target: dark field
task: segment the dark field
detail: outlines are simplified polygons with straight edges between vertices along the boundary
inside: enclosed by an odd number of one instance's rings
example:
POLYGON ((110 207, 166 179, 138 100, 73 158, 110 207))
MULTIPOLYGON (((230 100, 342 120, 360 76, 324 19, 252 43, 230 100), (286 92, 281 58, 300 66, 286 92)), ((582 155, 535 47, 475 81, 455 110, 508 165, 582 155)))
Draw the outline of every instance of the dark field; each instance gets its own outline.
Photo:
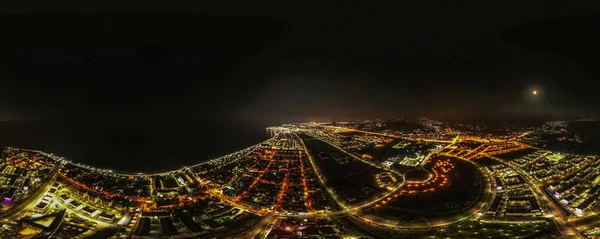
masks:
MULTIPOLYGON (((367 212, 386 219, 417 223, 433 220, 437 220, 454 216, 469 209, 474 206, 476 202, 480 201, 484 186, 483 177, 474 164, 465 161, 453 158, 448 158, 456 166, 448 174, 450 183, 441 187, 437 187, 433 192, 424 193, 420 193, 413 195, 403 195, 389 202, 386 206, 367 212)), ((432 164, 428 163, 424 167, 429 170, 432 164)), ((442 157, 431 160, 434 162, 438 159, 447 157, 442 157)))
POLYGON ((491 158, 487 157, 482 157, 478 158, 475 158, 470 161, 472 161, 481 166, 490 166, 500 164, 499 162, 491 158))
POLYGON ((381 170, 354 159, 350 159, 348 163, 341 164, 333 158, 322 158, 318 155, 339 155, 344 153, 337 149, 321 141, 305 135, 298 135, 303 139, 306 146, 320 172, 324 176, 325 184, 333 189, 333 190, 341 200, 345 200, 347 204, 353 205, 376 197, 381 193, 385 191, 377 187, 375 179, 375 174, 382 171, 381 170))
POLYGON ((406 181, 422 181, 426 180, 430 177, 430 173, 424 170, 418 169, 412 169, 414 170, 407 171, 404 176, 406 181))

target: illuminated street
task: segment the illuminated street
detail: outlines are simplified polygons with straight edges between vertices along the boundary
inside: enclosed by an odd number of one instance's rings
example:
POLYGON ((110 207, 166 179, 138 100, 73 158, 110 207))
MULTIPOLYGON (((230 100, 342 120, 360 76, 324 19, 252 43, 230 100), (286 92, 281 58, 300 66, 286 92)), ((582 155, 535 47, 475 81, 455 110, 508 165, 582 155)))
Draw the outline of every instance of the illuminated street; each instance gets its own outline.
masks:
MULTIPOLYGON (((429 230, 448 228, 448 233, 462 233, 461 227, 504 225, 508 227, 524 227, 519 233, 529 233, 524 222, 534 219, 537 227, 549 225, 545 232, 569 238, 581 238, 595 230, 600 219, 590 204, 596 203, 586 196, 576 201, 586 208, 575 208, 559 200, 567 193, 571 180, 586 180, 598 184, 598 177, 584 177, 591 167, 600 166, 596 158, 555 153, 530 146, 526 140, 531 131, 519 132, 507 137, 495 138, 463 133, 433 138, 431 134, 405 136, 391 132, 381 133, 339 126, 305 123, 268 128, 272 137, 266 141, 220 158, 169 172, 149 174, 124 174, 72 163, 54 155, 34 150, 9 148, 3 172, 11 173, 21 167, 29 166, 23 160, 40 166, 39 160, 50 166, 48 178, 27 195, 18 197, 3 210, 7 222, 28 222, 37 233, 63 233, 35 223, 37 219, 64 211, 66 216, 55 223, 59 228, 73 227, 82 229, 64 234, 81 237, 107 233, 113 238, 166 237, 172 238, 205 235, 228 236, 243 238, 272 238, 285 235, 313 235, 322 227, 339 235, 359 235, 363 233, 385 237, 397 234, 425 233, 429 230), (380 148, 405 156, 383 157, 380 148), (554 168, 566 168, 571 173, 560 176, 554 168), (397 218, 398 212, 418 219, 397 218), (449 197, 439 205, 435 199, 449 197), (563 160, 568 158, 580 164, 575 165, 563 160), (465 188, 457 185, 473 183, 465 188), (418 146, 418 151, 408 151, 418 146)), ((439 130, 427 120, 422 125, 439 130)), ((490 226, 488 233, 499 233, 490 226)))
POLYGON ((567 239, 600 238, 600 100, 597 81, 600 76, 600 5, 598 0, 470 2, 430 1, 105 1, 100 4, 82 0, 43 1, 18 0, 0 3, 0 239, 525 239, 567 239))

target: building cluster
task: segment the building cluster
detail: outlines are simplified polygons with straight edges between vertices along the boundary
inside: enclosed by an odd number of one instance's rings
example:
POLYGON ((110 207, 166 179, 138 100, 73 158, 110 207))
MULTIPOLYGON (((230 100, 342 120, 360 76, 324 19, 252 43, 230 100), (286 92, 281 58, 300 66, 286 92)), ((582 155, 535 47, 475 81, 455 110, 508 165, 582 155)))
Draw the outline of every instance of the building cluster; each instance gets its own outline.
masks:
POLYGON ((448 147, 441 150, 437 152, 438 154, 446 156, 459 158, 465 160, 471 160, 471 159, 479 157, 479 151, 483 150, 482 149, 482 147, 472 147, 460 145, 449 147, 448 147))
POLYGON ((53 160, 37 153, 27 152, 9 148, 4 151, 0 157, 0 196, 4 207, 10 207, 16 201, 27 198, 32 192, 41 187, 47 186, 53 173, 57 166, 53 160))
POLYGON ((353 133, 349 135, 340 134, 338 130, 331 128, 333 129, 319 130, 305 130, 301 132, 305 133, 311 136, 327 142, 331 144, 335 145, 347 151, 354 152, 375 147, 379 142, 383 142, 383 140, 375 140, 371 139, 367 140, 359 140, 354 136, 358 135, 353 133))
POLYGON ((418 139, 418 138, 431 140, 430 142, 436 142, 449 140, 456 136, 456 134, 452 129, 448 128, 446 124, 442 122, 429 119, 425 118, 423 118, 413 121, 404 120, 396 121, 392 121, 388 123, 389 125, 381 130, 382 134, 398 137, 403 137, 411 139, 418 139))
MULTIPOLYGON (((489 203, 475 201, 478 195, 470 198, 468 202, 446 202, 442 205, 453 212, 462 211, 477 216, 482 221, 526 220, 530 217, 539 218, 552 210, 545 206, 550 198, 567 213, 579 216, 591 215, 599 207, 600 187, 600 163, 595 156, 580 156, 535 149, 521 141, 526 126, 502 126, 502 136, 491 136, 493 129, 482 124, 453 127, 448 124, 428 119, 413 121, 360 121, 337 123, 313 123, 291 124, 267 129, 272 138, 259 144, 207 162, 164 173, 150 174, 125 174, 76 164, 56 156, 35 151, 7 148, 0 157, 0 195, 3 199, 1 214, 18 211, 10 228, 18 228, 18 234, 0 232, 2 239, 27 235, 53 235, 60 238, 90 237, 95 238, 180 238, 203 237, 210 238, 245 237, 255 232, 269 238, 342 238, 339 234, 348 228, 339 226, 339 218, 331 219, 317 215, 338 215, 348 212, 365 222, 386 226, 390 223, 356 215, 367 212, 381 213, 395 207, 400 197, 435 198, 438 192, 449 192, 468 181, 481 188, 480 176, 467 180, 463 161, 487 159, 488 163, 479 165, 490 188, 491 197, 489 203), (263 218, 259 215, 278 215, 263 218)), ((566 122, 550 122, 533 132, 534 138, 544 134, 568 134, 566 122)), ((401 228, 399 222, 392 227, 401 228)))
POLYGON ((349 137, 351 141, 360 141, 355 143, 355 144, 359 144, 361 141, 363 145, 367 145, 373 147, 382 147, 392 142, 394 139, 390 137, 385 136, 368 134, 352 132, 339 132, 338 134, 349 137))
POLYGON ((260 217, 230 206, 224 206, 220 204, 211 202, 211 200, 206 201, 200 201, 195 206, 193 211, 185 212, 158 211, 150 212, 142 212, 140 215, 138 225, 133 233, 134 237, 149 238, 180 237, 187 237, 192 235, 201 236, 210 233, 223 233, 228 231, 234 233, 256 223, 260 217))
POLYGON ((394 156, 390 157, 386 161, 397 163, 401 165, 413 167, 420 165, 428 154, 434 151, 440 150, 443 146, 443 144, 437 143, 430 143, 422 141, 405 141, 403 140, 391 147, 394 149, 394 156))
POLYGON ((376 178, 377 184, 379 187, 384 187, 393 186, 398 180, 392 173, 388 172, 384 172, 382 173, 376 174, 376 178))
POLYGON ((538 200, 530 189, 516 189, 497 194, 495 196, 490 206, 487 211, 487 214, 498 216, 516 217, 517 216, 524 217, 528 217, 541 216, 542 212, 538 200))
POLYGON ((150 196, 150 181, 148 176, 127 176, 112 172, 96 171, 82 168, 72 164, 67 164, 61 169, 60 174, 71 180, 76 184, 84 188, 94 191, 102 193, 109 196, 138 197, 146 197, 150 196))
POLYGON ((569 155, 542 150, 538 150, 516 159, 510 163, 513 164, 527 172, 534 177, 534 179, 540 182, 551 182, 559 179, 565 175, 575 172, 583 168, 594 159, 591 157, 584 157, 573 155, 569 155))
POLYGON ((547 122, 536 130, 542 134, 549 135, 560 134, 564 134, 568 133, 567 127, 568 125, 568 121, 550 121, 552 122, 547 122))
MULTIPOLYGON (((574 172, 569 172, 560 174, 562 177, 545 188, 546 192, 551 195, 553 199, 559 202, 564 209, 579 216, 582 216, 592 211, 597 203, 600 196, 600 161, 593 161, 581 170, 574 172)), ((559 176, 554 177, 558 178, 559 176)))
POLYGON ((509 167, 507 165, 500 163, 495 163, 491 165, 483 167, 483 171, 490 179, 492 186, 492 190, 493 200, 486 213, 489 215, 500 217, 507 216, 539 216, 543 214, 538 201, 535 195, 531 190, 530 186, 521 175, 519 175, 509 167))
POLYGON ((595 156, 582 156, 551 152, 546 150, 535 150, 530 153, 512 160, 510 164, 521 169, 531 177, 535 182, 544 187, 544 191, 564 210, 570 213, 581 216, 587 212, 592 211, 597 202, 599 187, 597 185, 600 181, 600 175, 599 171, 600 163, 595 156))
POLYGON ((91 231, 98 227, 102 228, 112 225, 118 225, 125 231, 131 231, 135 225, 135 221, 131 221, 134 213, 130 206, 134 206, 129 201, 124 199, 118 200, 115 198, 106 198, 104 195, 81 189, 67 182, 55 182, 45 189, 40 189, 42 194, 39 200, 31 202, 31 205, 36 205, 22 211, 20 215, 24 217, 22 221, 26 228, 31 228, 38 231, 42 235, 46 233, 51 234, 56 234, 71 238, 87 232, 91 231), (69 213, 64 214, 65 210, 69 213))
MULTIPOLYGON (((109 212, 104 212, 98 209, 100 207, 93 204, 101 204, 104 200, 97 200, 86 198, 86 199, 78 197, 76 198, 71 195, 67 194, 62 194, 56 199, 61 203, 74 211, 78 211, 82 214, 86 215, 88 217, 93 218, 97 218, 103 221, 110 222, 114 221, 116 217, 115 215, 109 212), (89 201, 83 201, 87 199, 89 201)), ((104 206, 111 206, 109 203, 104 206)))
POLYGON ((209 175, 212 181, 218 181, 226 185, 222 190, 224 194, 236 201, 242 202, 252 208, 258 208, 280 212, 303 213, 308 213, 331 210, 332 206, 326 191, 321 186, 318 179, 298 138, 291 133, 283 133, 260 149, 240 160, 226 177, 222 177, 219 173, 209 175))
MULTIPOLYGON (((209 194, 211 182, 208 178, 200 179, 200 175, 191 167, 161 174, 131 175, 79 166, 68 162, 55 165, 53 160, 33 152, 15 150, 6 152, 1 165, 4 176, 2 185, 10 185, 23 191, 24 177, 32 177, 29 189, 39 195, 39 199, 33 198, 30 203, 18 204, 28 206, 19 215, 29 219, 23 220, 23 227, 17 235, 60 233, 68 239, 84 233, 102 238, 124 238, 131 235, 135 237, 185 237, 203 235, 234 235, 257 223, 259 217, 209 194), (43 186, 44 179, 55 175, 54 183, 43 186), (119 226, 120 230, 107 232, 110 226, 119 226), (39 159, 50 162, 37 163, 39 159), (101 229, 93 233, 94 228, 101 229), (38 215, 44 215, 40 220, 38 215)), ((273 203, 269 208, 286 211, 306 212, 307 205, 305 201, 310 197, 308 207, 312 210, 326 210, 320 206, 325 204, 318 200, 314 182, 318 182, 299 141, 288 135, 277 143, 266 146, 253 147, 257 152, 238 153, 229 157, 244 157, 248 154, 257 156, 262 153, 278 152, 272 156, 273 164, 272 172, 264 177, 265 182, 278 179, 276 168, 289 171, 279 184, 283 183, 283 187, 271 194, 273 203)), ((265 183, 263 193, 272 184, 265 183)), ((14 200, 20 200, 18 192, 14 200)), ((7 205, 15 204, 7 199, 7 205)))
MULTIPOLYGON (((249 147, 235 152, 227 155, 198 164, 193 166, 187 167, 191 172, 196 173, 200 173, 204 172, 225 166, 237 161, 244 156, 260 147, 262 144, 254 145, 249 147)), ((265 141, 269 142, 270 140, 265 141)))

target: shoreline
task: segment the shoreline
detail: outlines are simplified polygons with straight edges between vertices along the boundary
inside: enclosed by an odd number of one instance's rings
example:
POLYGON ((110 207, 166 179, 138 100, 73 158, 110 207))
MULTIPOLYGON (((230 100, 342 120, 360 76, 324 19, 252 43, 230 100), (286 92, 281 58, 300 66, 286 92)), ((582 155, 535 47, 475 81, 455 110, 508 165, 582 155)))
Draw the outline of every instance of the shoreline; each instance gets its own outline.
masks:
POLYGON ((252 151, 257 147, 266 142, 269 142, 272 138, 272 137, 268 139, 261 142, 219 157, 211 159, 197 164, 191 165, 187 165, 177 169, 159 172, 146 173, 142 172, 131 172, 115 170, 103 168, 99 168, 95 167, 85 164, 74 162, 63 157, 50 153, 39 150, 33 149, 20 148, 8 146, 4 148, 10 149, 14 149, 29 152, 37 153, 43 155, 61 163, 65 164, 69 164, 86 169, 91 170, 102 173, 109 173, 114 174, 117 176, 134 177, 138 177, 155 176, 164 175, 180 171, 191 168, 197 167, 205 164, 214 163, 217 161, 222 160, 240 153, 245 154, 252 151))

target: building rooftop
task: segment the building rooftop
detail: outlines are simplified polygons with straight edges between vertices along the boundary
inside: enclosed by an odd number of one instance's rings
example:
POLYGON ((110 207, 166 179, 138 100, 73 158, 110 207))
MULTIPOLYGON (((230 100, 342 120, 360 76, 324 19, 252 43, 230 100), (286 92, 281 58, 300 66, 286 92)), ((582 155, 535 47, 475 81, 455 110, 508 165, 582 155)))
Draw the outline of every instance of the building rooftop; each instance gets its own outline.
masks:
POLYGON ((83 205, 81 203, 75 200, 71 201, 69 204, 72 206, 77 207, 83 205))
POLYGON ((103 212, 99 214, 99 217, 110 219, 114 218, 115 216, 115 215, 105 212, 103 212))
POLYGON ((82 209, 83 211, 91 214, 92 213, 96 212, 97 210, 88 206, 87 206, 82 209))

